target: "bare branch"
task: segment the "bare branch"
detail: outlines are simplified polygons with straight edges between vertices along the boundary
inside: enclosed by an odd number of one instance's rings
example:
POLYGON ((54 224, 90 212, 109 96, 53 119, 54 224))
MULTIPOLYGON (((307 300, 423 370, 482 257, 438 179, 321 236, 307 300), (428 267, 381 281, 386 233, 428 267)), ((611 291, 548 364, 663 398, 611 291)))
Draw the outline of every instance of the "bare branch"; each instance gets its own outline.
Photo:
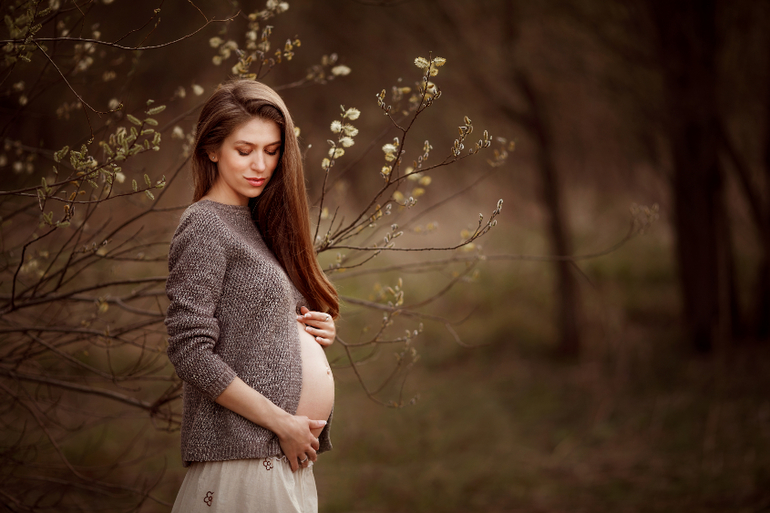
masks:
MULTIPOLYGON (((144 50, 142 51, 159 49, 171 46, 193 37, 210 25, 217 23, 228 23, 237 17, 241 11, 227 18, 221 20, 217 20, 213 18, 207 20, 207 22, 194 31, 174 40, 164 43, 154 45, 140 46, 142 45, 132 46, 121 45, 116 42, 110 42, 97 39, 70 37, 65 36, 32 38, 31 42, 37 44, 40 42, 58 42, 91 43, 127 51, 144 50)), ((0 44, 15 43, 24 43, 24 39, 5 39, 0 41, 0 44)))
POLYGON ((121 285, 125 285, 149 283, 165 283, 167 277, 163 276, 143 278, 118 280, 110 282, 105 282, 85 287, 65 293, 59 294, 54 294, 30 299, 19 304, 14 304, 13 294, 11 298, 11 304, 0 312, 3 315, 15 310, 32 306, 59 301, 84 292, 121 285))
MULTIPOLYGON (((147 402, 122 394, 105 389, 86 386, 38 375, 33 375, 12 370, 0 366, 0 373, 14 379, 39 383, 54 386, 60 388, 85 394, 99 396, 148 411, 153 414, 157 414, 160 404, 147 402)), ((0 381, 0 387, 7 389, 0 381)))

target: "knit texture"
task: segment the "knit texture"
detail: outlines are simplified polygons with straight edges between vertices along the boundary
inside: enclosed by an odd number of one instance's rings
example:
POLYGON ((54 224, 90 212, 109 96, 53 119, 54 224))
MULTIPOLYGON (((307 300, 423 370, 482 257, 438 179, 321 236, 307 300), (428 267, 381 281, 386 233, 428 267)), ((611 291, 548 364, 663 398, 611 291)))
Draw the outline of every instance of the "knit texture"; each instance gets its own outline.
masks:
MULTIPOLYGON (((170 243, 166 292, 170 300, 165 321, 168 333, 168 356, 184 383, 181 440, 182 457, 185 467, 194 461, 215 461, 283 455, 277 435, 218 404, 214 401, 237 376, 285 411, 295 415, 301 391, 302 377, 300 346, 295 314, 307 303, 263 241, 247 206, 221 204, 207 199, 188 206, 170 243)), ((321 452, 331 449, 329 434, 331 415, 319 438, 321 452)))

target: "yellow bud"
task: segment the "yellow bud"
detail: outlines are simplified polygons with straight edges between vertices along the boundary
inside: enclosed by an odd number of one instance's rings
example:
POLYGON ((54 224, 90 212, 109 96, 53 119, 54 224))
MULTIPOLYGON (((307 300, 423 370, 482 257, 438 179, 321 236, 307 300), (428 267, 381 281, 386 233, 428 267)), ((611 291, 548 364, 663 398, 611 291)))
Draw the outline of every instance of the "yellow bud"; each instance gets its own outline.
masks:
POLYGON ((335 76, 345 76, 349 74, 350 74, 351 70, 348 66, 342 65, 338 65, 331 69, 331 73, 335 76))
POLYGON ((426 58, 422 57, 417 57, 414 62, 415 66, 416 66, 421 69, 424 69, 428 67, 430 63, 429 62, 426 58))
POLYGON ((349 119, 353 121, 359 118, 360 114, 359 110, 355 108, 350 108, 348 109, 347 109, 343 117, 349 119))

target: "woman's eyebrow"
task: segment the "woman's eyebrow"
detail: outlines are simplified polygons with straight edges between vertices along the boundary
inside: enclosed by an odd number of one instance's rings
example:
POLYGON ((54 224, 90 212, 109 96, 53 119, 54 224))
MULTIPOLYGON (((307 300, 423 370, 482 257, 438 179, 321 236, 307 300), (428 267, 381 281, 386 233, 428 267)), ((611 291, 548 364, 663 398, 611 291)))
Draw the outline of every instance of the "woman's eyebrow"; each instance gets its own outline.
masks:
MULTIPOLYGON (((244 144, 252 146, 258 146, 254 143, 249 141, 242 140, 239 140, 234 143, 235 144, 244 144)), ((281 144, 281 140, 271 143, 265 145, 265 147, 268 147, 281 144)))

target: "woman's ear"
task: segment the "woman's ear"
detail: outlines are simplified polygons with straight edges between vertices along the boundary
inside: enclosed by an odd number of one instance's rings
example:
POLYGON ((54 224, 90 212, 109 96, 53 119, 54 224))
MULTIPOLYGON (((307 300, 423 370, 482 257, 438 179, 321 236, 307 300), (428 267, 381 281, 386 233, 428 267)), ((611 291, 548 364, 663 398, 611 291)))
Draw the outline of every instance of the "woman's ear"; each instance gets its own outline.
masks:
POLYGON ((213 152, 209 152, 208 154, 211 161, 213 162, 217 162, 218 158, 217 154, 213 152))

